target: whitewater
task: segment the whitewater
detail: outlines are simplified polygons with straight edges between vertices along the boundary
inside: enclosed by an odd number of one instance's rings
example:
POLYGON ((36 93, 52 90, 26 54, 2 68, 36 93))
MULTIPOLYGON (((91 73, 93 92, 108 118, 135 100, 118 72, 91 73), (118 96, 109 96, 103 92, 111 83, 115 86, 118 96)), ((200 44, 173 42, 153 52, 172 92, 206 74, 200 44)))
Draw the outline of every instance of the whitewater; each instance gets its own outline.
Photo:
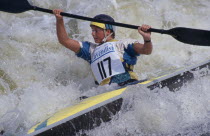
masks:
MULTIPOLYGON (((55 19, 54 15, 35 11, 28 11, 20 14, 15 14, 0 12, 0 131, 0 135, 9 136, 22 136, 34 125, 48 118, 61 109, 78 103, 81 96, 93 96, 113 89, 117 86, 105 86, 99 87, 95 85, 89 64, 83 60, 76 57, 74 53, 59 44, 56 34, 55 19)), ((210 76, 196 78, 193 82, 186 85, 176 92, 170 92, 167 88, 150 90, 141 86, 131 86, 124 95, 125 102, 120 113, 110 122, 101 124, 103 125, 87 132, 90 136, 169 136, 177 135, 186 136, 195 136, 210 133, 210 76)), ((58 0, 43 0, 41 1, 31 0, 30 3, 39 7, 51 9, 62 9, 68 13, 91 17, 102 13, 110 15, 118 22, 136 25, 148 24, 157 29, 170 29, 176 27, 183 27, 210 30, 210 0, 202 0, 198 1, 194 0, 187 1, 171 0, 133 0, 129 1, 125 0, 58 0)), ((202 61, 210 59, 210 47, 185 44, 176 40, 171 36, 152 33, 153 51, 151 55, 143 55, 139 56, 135 70, 140 79, 153 78, 178 69, 198 63, 202 61)), ((94 41, 91 35, 90 22, 65 17, 65 23, 66 29, 70 37, 80 41, 94 41)), ((143 40, 137 31, 125 28, 117 27, 116 34, 116 39, 138 39, 141 43, 143 40)))

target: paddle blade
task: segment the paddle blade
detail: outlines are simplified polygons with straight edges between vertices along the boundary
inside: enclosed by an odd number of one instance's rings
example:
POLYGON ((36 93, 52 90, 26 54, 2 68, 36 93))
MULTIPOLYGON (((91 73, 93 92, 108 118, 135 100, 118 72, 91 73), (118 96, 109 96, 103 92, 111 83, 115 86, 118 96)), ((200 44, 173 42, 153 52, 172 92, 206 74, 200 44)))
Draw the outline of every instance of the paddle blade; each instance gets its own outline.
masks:
POLYGON ((196 45, 205 46, 210 46, 210 31, 197 29, 187 28, 182 27, 178 27, 176 28, 172 28, 174 29, 167 30, 167 34, 168 34, 172 36, 179 41, 184 43, 196 45))
POLYGON ((27 0, 0 0, 0 11, 2 11, 10 13, 18 13, 25 12, 25 11, 33 9, 33 6, 30 5, 27 0))

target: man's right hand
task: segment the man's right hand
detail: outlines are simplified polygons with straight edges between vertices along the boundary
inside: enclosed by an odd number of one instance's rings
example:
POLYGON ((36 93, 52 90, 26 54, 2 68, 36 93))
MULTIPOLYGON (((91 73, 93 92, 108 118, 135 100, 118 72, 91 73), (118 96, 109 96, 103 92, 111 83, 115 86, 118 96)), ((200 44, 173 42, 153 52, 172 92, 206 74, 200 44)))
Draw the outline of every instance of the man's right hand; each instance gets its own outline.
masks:
POLYGON ((59 19, 63 19, 63 16, 60 15, 61 11, 62 12, 64 11, 60 9, 54 9, 53 12, 54 16, 55 14, 56 19, 61 20, 59 19))

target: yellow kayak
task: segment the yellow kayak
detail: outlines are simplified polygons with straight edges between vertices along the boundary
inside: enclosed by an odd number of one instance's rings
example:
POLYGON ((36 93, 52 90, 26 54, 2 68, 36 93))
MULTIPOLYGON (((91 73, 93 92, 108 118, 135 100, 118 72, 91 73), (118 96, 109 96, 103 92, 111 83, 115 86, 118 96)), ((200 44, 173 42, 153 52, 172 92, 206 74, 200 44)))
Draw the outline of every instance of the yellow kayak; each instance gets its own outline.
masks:
POLYGON ((95 96, 87 98, 83 100, 79 103, 73 106, 68 107, 61 110, 49 118, 41 122, 34 126, 27 132, 26 136, 32 136, 36 135, 39 136, 48 136, 75 135, 77 132, 85 130, 90 130, 98 126, 103 122, 107 122, 111 120, 113 116, 117 114, 121 109, 123 101, 123 93, 127 90, 129 90, 129 86, 143 86, 148 88, 152 90, 156 88, 162 88, 167 87, 171 91, 176 91, 180 89, 184 85, 193 80, 195 77, 193 73, 196 72, 196 76, 199 73, 200 76, 208 75, 210 68, 210 60, 207 60, 196 65, 190 66, 186 68, 180 69, 172 73, 148 80, 140 81, 118 89, 111 91, 95 96))

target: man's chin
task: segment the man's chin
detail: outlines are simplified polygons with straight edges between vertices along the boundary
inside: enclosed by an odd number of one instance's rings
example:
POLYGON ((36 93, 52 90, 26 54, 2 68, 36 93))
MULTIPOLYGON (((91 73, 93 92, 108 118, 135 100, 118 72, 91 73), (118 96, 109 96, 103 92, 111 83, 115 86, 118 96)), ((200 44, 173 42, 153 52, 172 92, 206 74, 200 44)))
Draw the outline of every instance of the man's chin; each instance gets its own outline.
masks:
POLYGON ((101 43, 102 42, 98 40, 94 40, 96 44, 97 43, 101 43))

